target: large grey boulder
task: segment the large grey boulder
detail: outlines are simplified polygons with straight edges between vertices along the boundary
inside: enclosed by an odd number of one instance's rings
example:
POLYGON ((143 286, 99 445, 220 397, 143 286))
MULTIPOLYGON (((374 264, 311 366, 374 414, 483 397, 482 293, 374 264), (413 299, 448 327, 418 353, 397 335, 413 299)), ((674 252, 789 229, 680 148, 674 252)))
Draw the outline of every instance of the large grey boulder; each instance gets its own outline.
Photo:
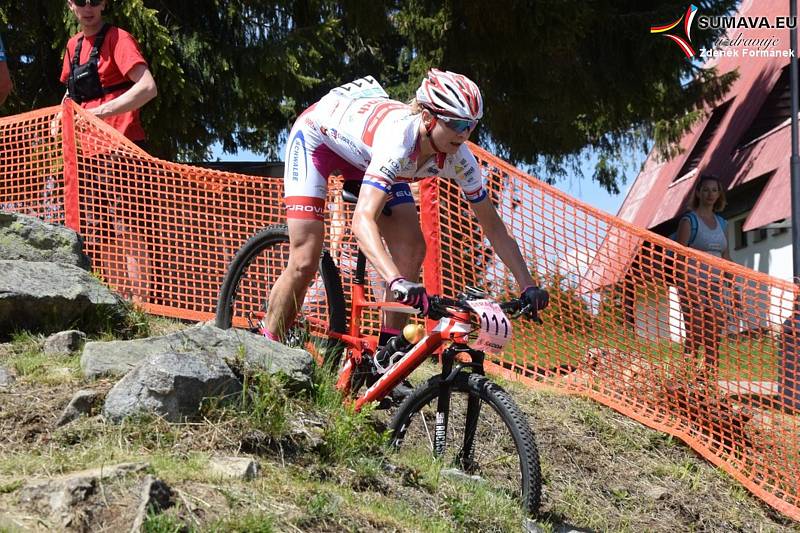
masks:
POLYGON ((75 266, 59 263, 0 260, 0 338, 6 337, 17 329, 47 334, 77 327, 86 332, 94 332, 107 329, 122 323, 128 311, 124 301, 90 274, 75 266))
POLYGON ((0 212, 0 258, 7 260, 23 260, 37 262, 51 262, 64 263, 79 267, 88 271, 90 267, 90 260, 83 252, 83 245, 82 238, 74 231, 64 226, 49 224, 37 218, 16 213, 0 212))
POLYGON ((286 378, 288 387, 294 389, 310 387, 313 370, 313 359, 307 351, 287 347, 258 335, 239 330, 223 330, 208 324, 199 324, 184 330, 163 336, 126 341, 90 342, 85 345, 81 360, 81 367, 86 378, 94 378, 105 375, 124 375, 147 357, 164 352, 209 354, 224 359, 234 367, 271 374, 283 374, 286 378))
POLYGON ((103 416, 112 421, 118 422, 127 417, 142 414, 154 414, 159 415, 172 422, 179 422, 198 415, 203 400, 207 398, 223 398, 239 393, 242 386, 223 359, 211 354, 169 352, 150 356, 144 360, 113 387, 107 396, 103 409, 103 416))

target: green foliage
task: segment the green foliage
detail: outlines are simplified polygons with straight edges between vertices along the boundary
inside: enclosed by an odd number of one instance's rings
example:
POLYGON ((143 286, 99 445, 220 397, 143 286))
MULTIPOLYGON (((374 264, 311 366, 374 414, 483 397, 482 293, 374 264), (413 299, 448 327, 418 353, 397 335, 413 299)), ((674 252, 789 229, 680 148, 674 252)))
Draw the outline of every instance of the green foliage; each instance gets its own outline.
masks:
POLYGON ((382 448, 386 441, 386 436, 377 430, 371 415, 372 409, 368 406, 356 413, 352 406, 344 403, 340 393, 335 388, 336 374, 325 367, 316 367, 313 378, 312 401, 315 407, 325 414, 328 420, 324 432, 320 454, 325 461, 335 464, 345 464, 356 467, 362 459, 382 457, 384 452, 382 448))
POLYGON ((147 516, 142 525, 142 529, 143 533, 188 533, 195 530, 184 523, 178 518, 169 514, 161 514, 150 512, 147 516))
POLYGON ((286 392, 284 384, 280 377, 263 373, 245 374, 244 378, 239 407, 240 413, 245 414, 254 427, 264 432, 275 441, 279 441, 288 431, 291 408, 290 399, 286 392))
MULTIPOLYGON (((485 1, 444 2, 429 0, 359 2, 354 0, 303 2, 285 0, 262 2, 245 1, 109 0, 105 18, 129 31, 137 38, 157 82, 159 94, 142 112, 154 154, 168 158, 201 159, 216 141, 229 153, 243 147, 273 157, 295 116, 335 85, 366 74, 377 76, 394 98, 409 99, 427 68, 436 66, 462 72, 477 81, 484 92, 486 115, 477 132, 479 142, 491 141, 501 154, 515 163, 530 165, 549 181, 578 169, 578 156, 586 146, 596 153, 598 162, 592 177, 609 190, 618 192, 622 162, 627 150, 638 149, 651 137, 664 155, 675 155, 678 137, 702 117, 702 104, 720 99, 736 75, 719 76, 688 61, 668 39, 649 34, 649 26, 674 20, 686 10, 686 2, 583 1, 579 0, 520 2, 502 0, 492 3, 489 17, 485 1)), ((26 3, 3 3, 0 16, 8 25, 3 34, 16 87, 5 111, 18 112, 58 103, 65 92, 58 79, 66 42, 78 27, 64 0, 33 0, 26 3)), ((724 14, 736 6, 734 0, 697 1, 702 15, 724 14)), ((694 47, 709 46, 716 34, 694 28, 694 47)))
POLYGON ((272 516, 254 513, 250 512, 242 516, 238 516, 222 519, 210 525, 207 530, 212 532, 227 533, 271 533, 277 530, 274 525, 275 520, 272 516))
POLYGON ((12 493, 19 489, 25 483, 21 480, 18 480, 3 484, 0 484, 0 494, 7 494, 12 493))
POLYGON ((323 460, 332 463, 354 465, 363 457, 381 456, 384 452, 383 447, 387 437, 378 431, 370 417, 370 408, 365 408, 356 413, 351 406, 342 405, 339 409, 331 410, 329 423, 325 428, 320 454, 323 460))

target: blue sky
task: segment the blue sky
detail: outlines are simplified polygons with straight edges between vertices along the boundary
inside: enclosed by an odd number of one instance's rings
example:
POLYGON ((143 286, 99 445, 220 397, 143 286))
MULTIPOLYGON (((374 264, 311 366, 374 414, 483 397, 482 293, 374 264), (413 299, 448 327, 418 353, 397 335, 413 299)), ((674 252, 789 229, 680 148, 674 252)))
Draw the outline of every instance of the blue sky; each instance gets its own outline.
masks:
MULTIPOLYGON (((625 168, 626 183, 620 185, 620 194, 613 195, 604 190, 595 182, 588 179, 584 180, 577 179, 563 180, 557 183, 556 187, 570 195, 582 201, 611 214, 616 214, 637 174, 641 163, 645 158, 647 154, 643 152, 631 155, 635 160, 625 168)), ((245 150, 240 151, 236 154, 228 154, 222 153, 220 146, 214 145, 211 160, 228 161, 264 161, 264 156, 245 150)), ((589 156, 584 165, 584 172, 587 176, 591 174, 591 170, 594 165, 594 160, 589 156)))

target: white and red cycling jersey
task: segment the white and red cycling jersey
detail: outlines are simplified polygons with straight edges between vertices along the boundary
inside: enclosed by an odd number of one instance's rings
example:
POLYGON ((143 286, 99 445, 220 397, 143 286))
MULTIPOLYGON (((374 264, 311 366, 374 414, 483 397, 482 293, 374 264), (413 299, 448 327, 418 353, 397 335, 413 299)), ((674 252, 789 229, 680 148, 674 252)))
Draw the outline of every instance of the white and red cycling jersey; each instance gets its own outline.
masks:
POLYGON ((414 201, 407 183, 430 176, 440 176, 456 180, 468 201, 475 202, 483 200, 486 194, 479 166, 466 145, 462 145, 455 154, 447 155, 440 167, 435 156, 426 161, 418 161, 421 113, 413 114, 409 105, 388 98, 378 84, 369 77, 334 89, 300 116, 291 131, 287 145, 284 179, 287 216, 293 218, 324 220, 324 204, 327 193, 327 177, 332 174, 341 174, 345 180, 360 181, 364 184, 379 188, 390 196, 387 206, 414 201))

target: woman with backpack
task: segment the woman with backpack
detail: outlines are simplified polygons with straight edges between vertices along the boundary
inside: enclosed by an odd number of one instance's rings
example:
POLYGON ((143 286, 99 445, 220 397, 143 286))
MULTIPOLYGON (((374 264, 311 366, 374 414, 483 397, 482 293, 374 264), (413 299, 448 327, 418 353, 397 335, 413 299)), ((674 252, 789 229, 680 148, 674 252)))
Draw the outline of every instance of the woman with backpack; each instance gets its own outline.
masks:
MULTIPOLYGON (((680 301, 685 323, 685 333, 684 352, 687 364, 696 367, 700 349, 704 348, 704 363, 697 375, 697 381, 717 382, 719 366, 719 345, 727 320, 727 310, 724 304, 722 271, 718 268, 693 258, 685 257, 683 268, 684 275, 680 278, 683 286, 679 288, 680 301)), ((730 261, 726 230, 727 222, 717 213, 725 208, 726 202, 724 190, 718 176, 704 174, 699 177, 695 186, 689 211, 680 219, 675 240, 681 244, 730 261)), ((729 284, 730 280, 724 280, 724 284, 729 284)))

